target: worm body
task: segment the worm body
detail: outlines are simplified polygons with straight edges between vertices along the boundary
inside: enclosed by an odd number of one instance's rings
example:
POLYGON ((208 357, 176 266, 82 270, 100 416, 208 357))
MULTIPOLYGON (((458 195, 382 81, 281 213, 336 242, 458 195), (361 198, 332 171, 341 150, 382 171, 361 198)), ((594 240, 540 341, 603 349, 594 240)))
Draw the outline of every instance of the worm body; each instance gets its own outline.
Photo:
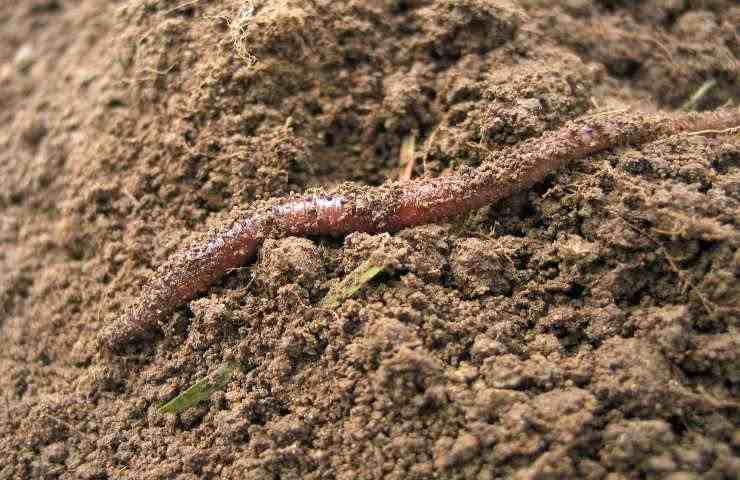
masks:
POLYGON ((571 122, 559 130, 525 142, 509 150, 497 153, 476 170, 454 175, 390 184, 378 187, 343 186, 335 193, 291 198, 242 217, 211 235, 206 242, 176 253, 156 274, 136 303, 102 333, 101 344, 109 349, 117 350, 129 343, 149 337, 162 319, 232 269, 244 264, 255 255, 264 238, 316 235, 343 235, 355 231, 373 233, 395 230, 442 220, 495 202, 536 183, 568 161, 621 145, 646 143, 664 136, 697 130, 723 129, 740 125, 740 110, 736 108, 712 112, 666 116, 631 115, 571 122))

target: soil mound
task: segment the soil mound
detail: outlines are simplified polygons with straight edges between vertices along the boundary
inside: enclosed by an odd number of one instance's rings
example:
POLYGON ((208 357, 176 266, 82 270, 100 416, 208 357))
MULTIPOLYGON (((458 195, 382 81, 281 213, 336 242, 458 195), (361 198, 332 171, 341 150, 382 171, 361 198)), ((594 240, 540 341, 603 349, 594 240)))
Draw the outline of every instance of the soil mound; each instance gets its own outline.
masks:
POLYGON ((0 479, 31 478, 655 478, 735 478, 739 473, 740 241, 740 138, 737 134, 677 136, 638 148, 623 148, 579 160, 522 193, 451 222, 374 235, 267 241, 255 264, 239 269, 168 318, 159 337, 115 356, 97 350, 96 335, 136 297, 153 271, 177 249, 253 202, 349 181, 376 186, 404 175, 434 176, 478 166, 490 152, 530 139, 583 115, 615 115, 624 110, 708 110, 740 102, 740 8, 733 1, 348 0, 127 0, 30 0, 0 7, 0 382, 6 414, 0 416, 0 479), (341 306, 328 308, 321 299, 369 259, 384 269, 341 306), (161 405, 204 380, 212 383, 208 400, 176 413, 161 413, 161 405))

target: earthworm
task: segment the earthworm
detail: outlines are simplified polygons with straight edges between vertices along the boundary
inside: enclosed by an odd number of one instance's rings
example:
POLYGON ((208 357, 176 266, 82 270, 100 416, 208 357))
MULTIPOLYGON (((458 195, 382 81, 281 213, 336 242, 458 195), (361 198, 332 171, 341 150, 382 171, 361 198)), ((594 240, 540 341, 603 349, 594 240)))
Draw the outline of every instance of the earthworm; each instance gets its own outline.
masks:
POLYGON ((379 233, 438 221, 493 203, 537 182, 566 162, 617 146, 642 144, 670 135, 698 130, 726 129, 740 124, 740 109, 732 108, 712 112, 665 115, 627 114, 592 116, 569 122, 559 130, 526 141, 509 149, 494 153, 476 169, 468 169, 453 175, 391 183, 377 187, 345 184, 332 193, 295 196, 257 207, 220 229, 213 231, 205 242, 181 250, 160 267, 137 301, 100 334, 100 345, 112 351, 120 350, 130 343, 150 337, 157 329, 160 321, 232 269, 241 266, 253 257, 264 239, 290 236, 343 235, 352 232, 379 233))

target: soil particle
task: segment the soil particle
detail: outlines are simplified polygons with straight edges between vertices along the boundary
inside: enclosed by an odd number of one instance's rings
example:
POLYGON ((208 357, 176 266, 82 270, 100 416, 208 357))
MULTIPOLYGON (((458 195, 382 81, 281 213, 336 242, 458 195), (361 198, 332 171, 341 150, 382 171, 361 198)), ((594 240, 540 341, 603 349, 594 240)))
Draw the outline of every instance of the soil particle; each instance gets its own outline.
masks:
POLYGON ((695 373, 713 371, 722 376, 727 381, 737 385, 740 381, 740 341, 735 334, 719 334, 717 335, 705 335, 700 339, 696 339, 691 351, 682 363, 683 368, 690 372, 695 373))
POLYGON ((554 390, 537 396, 532 399, 532 404, 534 411, 534 417, 531 421, 535 430, 548 432, 548 441, 560 444, 568 444, 575 441, 594 420, 594 412, 597 406, 597 402, 593 395, 586 390, 573 388, 564 390, 554 390))
POLYGON ((291 237, 286 239, 278 240, 268 239, 263 245, 261 251, 261 257, 257 264, 256 278, 267 288, 277 288, 292 283, 296 283, 309 291, 316 289, 321 283, 324 272, 324 265, 320 251, 314 243, 308 239, 291 237))
POLYGON ((490 293, 494 295, 507 295, 511 289, 511 285, 506 276, 507 259, 505 257, 507 251, 498 247, 501 243, 492 241, 484 241, 474 238, 470 238, 457 242, 453 249, 451 274, 457 285, 466 296, 472 297, 490 293))
POLYGON ((478 454, 480 447, 480 442, 478 438, 469 433, 462 433, 454 440, 444 437, 437 441, 435 445, 435 458, 434 462, 436 467, 442 469, 447 469, 457 464, 463 463, 470 460, 478 454))
MULTIPOLYGON (((661 466, 668 462, 673 462, 670 458, 655 456, 657 452, 664 450, 676 440, 671 430, 671 426, 667 422, 656 420, 630 420, 608 424, 604 432, 604 438, 608 445, 599 452, 601 459, 608 464, 630 465, 635 467, 648 469, 661 466)), ((668 468, 669 472, 674 468, 668 468)))
POLYGON ((671 373, 667 360, 650 343, 637 339, 623 339, 618 341, 614 338, 605 342, 594 354, 595 358, 593 390, 600 400, 609 404, 617 405, 626 413, 639 415, 646 408, 654 412, 658 412, 665 408, 670 409, 673 403, 670 395, 672 391, 671 384, 676 381, 671 373))

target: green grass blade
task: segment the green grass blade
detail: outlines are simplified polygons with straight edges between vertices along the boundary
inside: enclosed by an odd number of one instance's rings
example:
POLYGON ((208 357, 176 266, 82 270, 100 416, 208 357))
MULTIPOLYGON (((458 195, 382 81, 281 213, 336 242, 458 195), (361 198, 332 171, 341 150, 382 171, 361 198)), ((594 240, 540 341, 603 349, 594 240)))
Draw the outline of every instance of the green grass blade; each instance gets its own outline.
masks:
POLYGON ((383 268, 372 264, 369 261, 362 264, 341 281, 333 286, 322 301, 321 305, 329 307, 340 305, 344 301, 352 296, 364 286, 368 282, 384 270, 383 268))
POLYGON ((179 413, 208 399, 213 392, 226 386, 237 369, 236 365, 229 363, 219 368, 212 376, 212 380, 206 378, 197 382, 176 397, 159 407, 159 413, 179 413))

